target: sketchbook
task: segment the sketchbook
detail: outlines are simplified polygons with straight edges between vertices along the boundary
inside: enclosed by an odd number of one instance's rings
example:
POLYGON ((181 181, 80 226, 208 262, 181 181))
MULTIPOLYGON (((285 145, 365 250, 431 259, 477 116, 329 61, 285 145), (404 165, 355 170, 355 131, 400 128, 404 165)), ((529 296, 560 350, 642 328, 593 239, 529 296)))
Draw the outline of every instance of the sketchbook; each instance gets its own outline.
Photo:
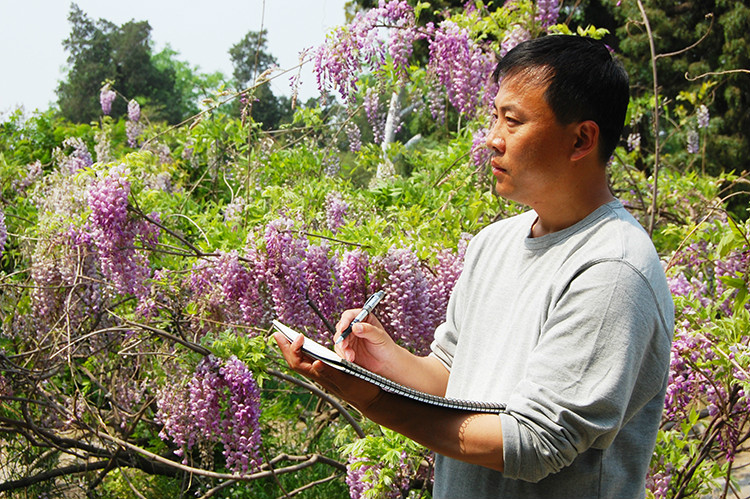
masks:
MULTIPOLYGON (((336 352, 306 337, 302 349, 306 354, 350 375, 356 376, 373 384, 388 392, 404 396, 414 400, 433 405, 449 408, 476 412, 495 413, 502 413, 505 409, 505 404, 463 400, 438 396, 422 392, 395 382, 342 358, 336 352)), ((290 342, 294 341, 300 333, 274 319, 272 323, 274 328, 284 334, 290 342)))

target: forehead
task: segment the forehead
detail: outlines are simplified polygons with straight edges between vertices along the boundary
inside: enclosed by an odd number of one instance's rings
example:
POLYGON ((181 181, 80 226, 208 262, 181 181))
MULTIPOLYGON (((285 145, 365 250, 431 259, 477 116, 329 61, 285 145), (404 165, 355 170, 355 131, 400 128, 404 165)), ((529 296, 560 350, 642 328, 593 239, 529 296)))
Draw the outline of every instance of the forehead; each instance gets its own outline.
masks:
POLYGON ((505 76, 500 80, 498 92, 495 99, 495 106, 499 108, 511 105, 515 107, 549 107, 545 97, 545 93, 549 85, 550 73, 546 68, 528 68, 505 76))

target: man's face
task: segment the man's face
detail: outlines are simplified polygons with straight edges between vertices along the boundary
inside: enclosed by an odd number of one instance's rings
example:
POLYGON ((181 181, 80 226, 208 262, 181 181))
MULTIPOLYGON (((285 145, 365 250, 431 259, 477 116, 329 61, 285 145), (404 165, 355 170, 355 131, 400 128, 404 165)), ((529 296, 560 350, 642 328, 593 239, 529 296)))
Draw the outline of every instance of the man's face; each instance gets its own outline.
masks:
POLYGON ((491 160, 492 172, 496 179, 496 192, 502 197, 524 204, 533 208, 551 199, 550 193, 559 193, 556 189, 564 188, 563 177, 569 173, 568 162, 575 143, 574 125, 560 125, 543 96, 548 84, 543 82, 533 73, 524 73, 506 78, 502 82, 494 102, 494 121, 485 143, 492 151, 493 155, 491 160))

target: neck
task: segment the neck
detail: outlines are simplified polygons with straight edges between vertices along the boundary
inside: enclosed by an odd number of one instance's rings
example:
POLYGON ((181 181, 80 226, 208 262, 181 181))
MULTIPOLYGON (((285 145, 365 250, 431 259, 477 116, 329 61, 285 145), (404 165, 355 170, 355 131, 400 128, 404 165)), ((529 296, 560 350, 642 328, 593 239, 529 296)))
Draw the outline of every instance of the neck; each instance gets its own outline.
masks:
POLYGON ((532 207, 536 212, 538 217, 531 230, 531 237, 538 237, 565 229, 582 220, 601 206, 615 199, 612 195, 606 183, 593 190, 590 186, 582 188, 580 193, 573 192, 563 193, 555 199, 540 203, 532 207))

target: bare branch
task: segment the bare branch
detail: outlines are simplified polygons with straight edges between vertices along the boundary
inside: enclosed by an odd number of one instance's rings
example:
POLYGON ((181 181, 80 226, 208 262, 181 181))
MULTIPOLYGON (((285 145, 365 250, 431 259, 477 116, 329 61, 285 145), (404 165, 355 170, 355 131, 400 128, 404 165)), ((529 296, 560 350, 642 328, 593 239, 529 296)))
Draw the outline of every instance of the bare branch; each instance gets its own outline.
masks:
POLYGON ((695 77, 690 77, 687 71, 685 74, 685 78, 690 81, 695 81, 698 79, 703 78, 709 76, 722 76, 727 74, 738 73, 746 73, 750 74, 750 70, 746 69, 735 69, 731 70, 727 70, 716 72, 710 72, 704 73, 695 77))
POLYGON ((653 59, 657 60, 660 58, 664 58, 679 55, 688 51, 694 48, 700 44, 707 37, 711 31, 713 25, 714 19, 713 13, 708 13, 705 17, 711 19, 711 23, 708 28, 705 34, 697 41, 689 46, 677 51, 669 53, 655 55, 653 59))

